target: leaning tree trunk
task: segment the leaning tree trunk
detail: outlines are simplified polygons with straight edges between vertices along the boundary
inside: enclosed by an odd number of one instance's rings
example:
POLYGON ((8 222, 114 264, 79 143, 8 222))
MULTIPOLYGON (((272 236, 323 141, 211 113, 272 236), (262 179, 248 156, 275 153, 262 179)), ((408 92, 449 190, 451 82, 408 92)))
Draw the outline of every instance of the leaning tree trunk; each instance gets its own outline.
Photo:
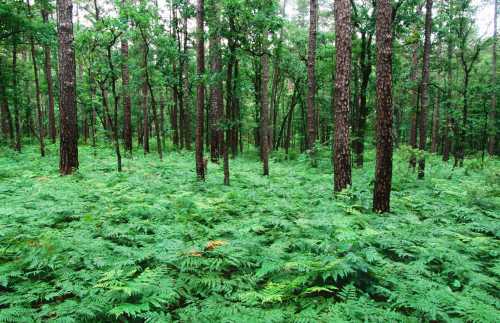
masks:
POLYGON ((334 191, 338 193, 352 184, 349 138, 349 123, 350 87, 351 65, 352 37, 351 12, 351 4, 349 0, 338 0, 335 2, 336 58, 335 91, 335 127, 334 150, 334 158, 333 162, 334 168, 334 191))
POLYGON ((60 121, 60 162, 59 167, 61 175, 67 175, 72 173, 79 167, 78 158, 78 136, 77 119, 76 96, 76 79, 75 56, 73 43, 72 0, 57 0, 58 24, 59 46, 59 78, 60 90, 59 99, 60 121))
POLYGON ((373 210, 376 212, 388 212, 390 209, 390 197, 392 181, 392 154, 393 150, 392 135, 392 8, 389 0, 379 0, 377 3, 376 32, 377 54, 377 64, 376 69, 377 79, 376 83, 377 103, 377 116, 376 127, 377 135, 375 180, 373 198, 373 210))
POLYGON ((317 0, 310 0, 310 18, 309 33, 308 46, 307 69, 308 86, 307 99, 307 149, 312 150, 314 147, 314 143, 316 139, 315 106, 315 95, 316 89, 315 70, 316 48, 317 22, 318 20, 318 5, 317 0))
POLYGON ((433 0, 426 0, 425 34, 424 47, 422 73, 421 96, 421 108, 419 122, 419 149, 421 152, 421 156, 418 162, 418 178, 423 180, 425 173, 425 156, 423 153, 426 147, 427 135, 427 115, 429 96, 428 92, 429 82, 429 71, 430 59, 431 43, 432 21, 432 12, 433 0))
POLYGON ((493 87, 492 91, 491 106, 489 117, 489 137, 488 152, 491 156, 495 154, 496 142, 496 111, 497 99, 496 92, 497 94, 496 77, 496 61, 497 55, 496 51, 497 27, 497 17, 498 5, 499 1, 495 0, 494 26, 493 42, 492 49, 492 81, 491 83, 493 87))
POLYGON ((203 156, 203 147, 204 109, 205 91, 203 79, 205 71, 204 46, 204 0, 197 0, 196 26, 197 38, 197 46, 196 50, 197 60, 197 78, 198 76, 197 95, 196 127, 195 142, 195 151, 196 167, 197 179, 205 181, 205 172, 203 156))

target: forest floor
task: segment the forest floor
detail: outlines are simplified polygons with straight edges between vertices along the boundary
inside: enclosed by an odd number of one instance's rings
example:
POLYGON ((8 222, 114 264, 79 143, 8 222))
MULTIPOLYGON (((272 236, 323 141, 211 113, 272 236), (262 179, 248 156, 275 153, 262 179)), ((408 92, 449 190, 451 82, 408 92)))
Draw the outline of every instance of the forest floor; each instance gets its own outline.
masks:
POLYGON ((47 320, 58 322, 334 322, 420 322, 424 321, 495 322, 500 316, 500 160, 467 160, 464 168, 453 170, 436 156, 429 156, 426 179, 419 181, 406 165, 407 155, 400 151, 395 156, 391 214, 379 215, 371 212, 373 152, 368 152, 365 168, 353 170, 353 188, 334 197, 332 193, 332 174, 329 153, 325 151, 317 168, 311 168, 304 155, 286 162, 279 153, 272 157, 269 179, 261 176, 261 164, 253 153, 231 161, 231 187, 223 186, 222 166, 209 164, 207 183, 196 182, 193 154, 168 152, 162 163, 153 152, 145 157, 137 150, 133 159, 124 158, 124 173, 116 173, 114 156, 110 149, 99 148, 95 152, 89 147, 80 147, 80 169, 76 175, 64 177, 58 175, 58 146, 48 145, 48 157, 40 158, 35 146, 27 147, 22 155, 0 147, 0 322, 29 322, 47 320))

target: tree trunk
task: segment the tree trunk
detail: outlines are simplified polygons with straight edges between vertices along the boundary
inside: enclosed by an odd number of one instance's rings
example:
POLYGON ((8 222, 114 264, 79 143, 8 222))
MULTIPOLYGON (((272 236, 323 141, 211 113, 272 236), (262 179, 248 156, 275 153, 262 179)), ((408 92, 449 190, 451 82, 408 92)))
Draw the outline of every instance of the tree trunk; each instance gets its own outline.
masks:
MULTIPOLYGON (((215 1, 211 1, 214 20, 210 33, 210 55, 211 75, 216 78, 211 86, 211 102, 210 135, 210 143, 211 161, 217 164, 219 159, 223 154, 222 147, 224 139, 224 132, 221 124, 223 115, 224 114, 222 86, 222 69, 221 44, 218 7, 215 1)), ((232 76, 232 66, 228 64, 227 74, 232 76)), ((228 85, 228 88, 232 86, 230 79, 228 85)), ((227 102, 229 102, 233 99, 229 96, 227 102)))
POLYGON ((190 99, 189 74, 189 58, 187 42, 188 40, 187 24, 188 26, 187 16, 185 16, 183 26, 183 65, 182 69, 183 79, 183 92, 182 111, 181 111, 183 123, 181 123, 183 128, 184 136, 184 144, 187 150, 191 150, 191 118, 190 99))
POLYGON ((268 146, 269 142, 268 138, 269 124, 269 111, 268 94, 269 72, 269 66, 267 49, 267 38, 268 36, 266 32, 264 32, 263 37, 263 49, 264 53, 261 57, 262 74, 261 75, 262 79, 261 84, 261 94, 260 133, 260 142, 262 155, 263 167, 263 176, 269 176, 269 150, 268 146))
POLYGON ((59 97, 60 123, 60 162, 59 167, 61 175, 67 175, 72 173, 79 167, 78 158, 78 136, 77 119, 76 96, 76 77, 75 56, 73 43, 72 0, 57 0, 58 24, 59 46, 59 75, 60 93, 59 97))
POLYGON ((364 145, 366 122, 368 112, 367 109, 367 97, 368 85, 372 68, 371 59, 371 50, 372 34, 370 34, 366 40, 366 33, 362 32, 361 35, 361 51, 360 55, 361 75, 361 81, 359 93, 359 97, 358 110, 355 116, 355 120, 353 130, 354 130, 353 149, 356 156, 355 159, 356 167, 361 168, 364 162, 364 145))
POLYGON ((423 180, 425 173, 425 157, 424 152, 426 147, 427 135, 427 116, 429 96, 428 91, 430 70, 429 72, 431 44, 432 22, 432 12, 433 0, 426 0, 425 34, 423 60, 421 91, 421 108, 419 120, 419 149, 421 152, 421 157, 418 162, 418 178, 423 180))
POLYGON ((144 75, 144 78, 142 88, 142 100, 143 110, 143 120, 142 131, 143 129, 142 141, 144 154, 148 154, 150 152, 149 137, 150 132, 149 127, 149 118, 148 95, 148 86, 146 81, 146 77, 144 75))
MULTIPOLYGON (((413 45, 412 62, 412 70, 410 78, 413 85, 411 90, 412 102, 412 110, 410 116, 410 127, 409 144, 412 149, 417 149, 417 122, 419 114, 419 95, 420 91, 419 90, 420 86, 417 82, 418 68, 418 46, 419 46, 418 42, 413 45)), ((412 152, 409 163, 410 168, 415 169, 416 165, 416 157, 412 152)))
POLYGON ((452 105, 452 58, 453 46, 451 37, 449 35, 447 42, 447 69, 446 108, 445 114, 446 114, 445 120, 446 124, 444 129, 443 138, 443 161, 447 162, 449 159, 449 155, 451 150, 452 142, 450 134, 453 130, 450 116, 452 105))
POLYGON ((316 132, 315 121, 316 117, 315 104, 315 95, 316 89, 315 70, 316 48, 317 20, 318 22, 318 5, 317 0, 310 0, 310 18, 309 33, 308 46, 307 69, 308 84, 307 101, 307 134, 306 149, 310 150, 314 150, 314 143, 316 139, 316 132))
POLYGON ((439 93, 435 93, 435 101, 433 115, 432 136, 431 147, 431 151, 432 153, 436 153, 438 149, 439 137, 440 111, 440 106, 439 93))
POLYGON ((334 168, 334 191, 338 193, 352 184, 351 174, 349 130, 350 88, 351 66, 352 36, 351 13, 351 4, 349 0, 337 0, 335 3, 335 22, 336 38, 335 42, 336 52, 335 96, 335 107, 334 111, 335 119, 334 158, 333 162, 334 168))
MULTIPOLYGON (((122 68, 122 77, 123 99, 123 137, 125 150, 132 154, 132 131, 131 108, 131 101, 129 83, 129 72, 128 61, 129 51, 128 40, 124 37, 122 37, 121 42, 122 68)), ((126 0, 122 0, 122 6, 126 6, 126 0)))
MULTIPOLYGON (((54 101, 51 60, 51 49, 49 45, 44 45, 44 69, 47 86, 48 98, 48 124, 49 136, 52 142, 55 143, 57 134, 56 127, 54 101)), ((44 6, 41 11, 44 24, 48 24, 48 10, 44 6)))
POLYGON ((197 99, 196 128, 195 143, 196 167, 197 179, 205 181, 205 170, 203 156, 203 144, 204 122, 204 109, 205 91, 203 79, 205 71, 204 44, 204 0, 197 0, 196 16, 197 50, 196 48, 197 60, 197 76, 198 80, 197 89, 197 99))
POLYGON ((376 212, 386 212, 390 211, 390 199, 392 180, 392 153, 393 149, 392 136, 392 8, 389 0, 377 0, 376 16, 377 67, 376 68, 377 80, 376 84, 377 102, 377 114, 376 129, 377 133, 376 152, 376 162, 374 192, 373 197, 373 210, 376 212))
POLYGON ((495 0, 494 11, 495 9, 494 18, 494 29, 492 49, 492 82, 491 82, 493 89, 492 88, 491 108, 489 114, 489 135, 488 152, 490 155, 494 155, 496 150, 496 113, 497 97, 496 72, 497 74, 496 65, 497 55, 496 51, 497 27, 497 17, 498 5, 499 1, 495 0))
POLYGON ((3 59, 0 62, 0 98, 1 128, 3 135, 7 138, 12 142, 14 139, 14 133, 13 129, 12 118, 9 107, 8 99, 5 87, 5 79, 3 78, 2 69, 5 65, 3 59))

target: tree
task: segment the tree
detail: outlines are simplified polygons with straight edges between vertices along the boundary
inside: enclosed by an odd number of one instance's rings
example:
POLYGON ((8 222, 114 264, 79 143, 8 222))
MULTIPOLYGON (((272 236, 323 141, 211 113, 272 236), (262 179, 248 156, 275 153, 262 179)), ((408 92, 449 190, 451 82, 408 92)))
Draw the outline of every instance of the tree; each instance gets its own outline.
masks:
MULTIPOLYGON (((54 107, 55 103, 53 91, 52 73, 51 52, 51 48, 49 44, 44 44, 44 67, 45 77, 47 85, 48 103, 48 122, 49 136, 52 142, 55 143, 57 134, 55 118, 55 109, 54 107)), ((43 1, 42 6, 41 13, 44 24, 47 25, 49 24, 49 18, 48 1, 43 1)))
POLYGON ((269 72, 269 65, 268 48, 267 41, 268 35, 267 31, 264 31, 262 37, 262 46, 261 65, 262 69, 261 78, 261 110, 260 139, 261 150, 263 166, 263 176, 269 176, 269 142, 268 138, 269 132, 269 111, 268 94, 269 72))
POLYGON ((496 49, 497 37, 497 22, 498 4, 499 0, 494 0, 495 3, 494 8, 494 29, 492 49, 492 81, 491 79, 492 89, 491 106, 489 114, 489 140, 488 151, 490 155, 494 155, 496 147, 496 117, 497 95, 496 77, 497 71, 496 67, 497 55, 496 49))
POLYGON ((68 175, 73 173, 79 166, 78 157, 78 135, 77 120, 76 97, 76 78, 75 55, 73 45, 73 23, 72 19, 73 7, 72 0, 57 0, 58 25, 59 47, 59 74, 60 90, 59 99, 60 121, 60 157, 59 170, 62 175, 68 175))
POLYGON ((196 112, 196 123, 195 146, 196 172, 199 180, 205 180, 205 170, 203 156, 203 150, 204 106, 205 97, 204 78, 205 69, 204 48, 204 0, 197 0, 196 28, 197 38, 196 50, 197 64, 197 76, 198 80, 197 89, 196 112))
MULTIPOLYGON (((421 107, 419 125, 419 149, 421 150, 422 156, 426 146, 427 136, 426 129, 428 120, 427 119, 427 114, 429 97, 428 92, 430 70, 429 72, 430 59, 431 43, 432 21, 432 12, 433 0, 426 0, 425 36, 424 43, 424 48, 422 72, 421 95, 421 107)), ((418 178, 420 179, 424 178, 425 170, 425 157, 420 157, 418 164, 418 178)))
POLYGON ((334 161, 334 188, 335 192, 341 191, 352 184, 351 173, 351 168, 349 140, 349 124, 348 120, 349 114, 350 96, 351 61, 352 39, 351 10, 351 5, 349 0, 337 0, 335 2, 336 58, 335 89, 335 112, 334 161))
MULTIPOLYGON (((128 68, 129 50, 128 39, 126 38, 126 34, 123 34, 121 39, 122 71, 122 79, 123 113, 123 138, 125 150, 132 154, 132 131, 131 108, 131 100, 129 84, 129 66, 128 68)), ((128 15, 126 6, 128 5, 127 0, 121 0, 121 6, 120 11, 125 21, 126 29, 128 29, 128 15)))
POLYGON ((318 17, 318 4, 317 0, 310 0, 309 34, 308 41, 307 68, 308 89, 307 94, 307 149, 312 150, 314 149, 314 145, 316 138, 316 122, 315 101, 316 85, 315 72, 317 27, 318 17))
POLYGON ((392 182, 392 154, 393 150, 392 135, 392 27, 392 8, 389 0, 378 0, 376 10, 376 38, 377 52, 376 73, 377 77, 376 86, 377 101, 376 142, 376 158, 375 181, 373 197, 373 210, 376 212, 386 212, 390 211, 390 198, 392 182))

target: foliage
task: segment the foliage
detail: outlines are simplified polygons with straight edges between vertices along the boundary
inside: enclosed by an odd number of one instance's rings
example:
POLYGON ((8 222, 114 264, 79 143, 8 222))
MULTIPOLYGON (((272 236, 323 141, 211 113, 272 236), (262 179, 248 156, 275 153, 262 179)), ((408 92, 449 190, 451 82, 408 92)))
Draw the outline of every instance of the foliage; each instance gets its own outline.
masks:
POLYGON ((489 158, 477 168, 477 160, 466 160, 466 168, 453 170, 432 155, 428 157, 428 176, 419 182, 407 167, 405 153, 396 153, 391 213, 379 216, 371 212, 373 151, 367 152, 365 169, 354 170, 354 187, 334 197, 331 192, 331 167, 328 154, 318 153, 318 167, 312 168, 305 160, 287 161, 273 158, 270 178, 262 178, 256 158, 250 154, 232 161, 232 187, 223 186, 220 166, 210 163, 207 183, 196 183, 191 153, 168 153, 163 163, 155 157, 135 153, 134 158, 124 160, 124 173, 116 173, 111 151, 99 147, 94 158, 91 148, 81 147, 80 171, 73 177, 60 177, 57 172, 57 146, 48 145, 49 157, 37 158, 35 147, 28 147, 22 156, 0 147, 0 322, 33 322, 38 321, 71 322, 328 322, 355 321, 378 322, 496 322, 500 314, 498 292, 500 272, 499 251, 500 221, 500 161, 489 158))

